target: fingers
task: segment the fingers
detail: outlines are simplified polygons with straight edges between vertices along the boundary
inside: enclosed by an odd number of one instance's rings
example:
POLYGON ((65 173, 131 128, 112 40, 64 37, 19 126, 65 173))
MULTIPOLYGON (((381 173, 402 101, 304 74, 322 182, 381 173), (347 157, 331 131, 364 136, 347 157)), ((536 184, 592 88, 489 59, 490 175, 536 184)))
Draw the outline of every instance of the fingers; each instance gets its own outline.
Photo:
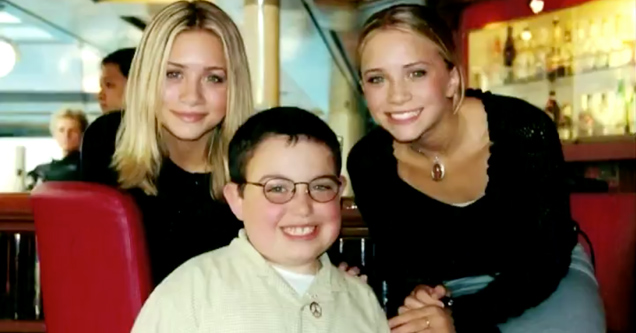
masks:
POLYGON ((363 274, 361 276, 361 270, 357 267, 349 267, 347 263, 346 262, 342 262, 338 265, 338 269, 347 274, 351 276, 358 277, 362 282, 367 283, 368 279, 368 276, 363 274))
POLYGON ((411 293, 413 296, 419 291, 423 291, 429 294, 433 294, 434 290, 434 288, 427 285, 417 285, 411 293))
POLYGON ((428 301, 423 301, 413 296, 407 296, 404 302, 404 306, 409 309, 417 309, 422 308, 428 305, 431 305, 443 307, 443 305, 441 301, 439 301, 431 299, 431 301, 427 302, 428 301))
POLYGON ((417 286, 414 290, 405 300, 405 306, 408 299, 411 304, 414 299, 425 305, 435 305, 443 308, 444 306, 443 302, 439 299, 445 295, 442 293, 440 297, 439 291, 443 291, 445 294, 445 290, 437 290, 433 288, 426 286, 417 286))
POLYGON ((352 276, 356 276, 360 275, 360 269, 357 267, 351 267, 345 272, 348 274, 352 276))
POLYGON ((450 296, 450 291, 448 291, 443 285, 439 285, 435 287, 434 290, 433 294, 437 296, 438 299, 440 299, 446 296, 450 296))
POLYGON ((342 262, 338 265, 338 269, 339 269, 344 272, 346 272, 348 268, 348 264, 346 262, 342 262))
POLYGON ((342 262, 338 265, 338 269, 350 275, 354 276, 358 276, 360 273, 360 269, 357 267, 349 267, 347 263, 346 262, 342 262))
POLYGON ((391 333, 419 333, 423 332, 450 333, 454 332, 454 328, 452 318, 441 308, 434 306, 429 306, 414 310, 407 309, 404 307, 398 310, 399 315, 389 320, 389 325, 391 329, 391 333))

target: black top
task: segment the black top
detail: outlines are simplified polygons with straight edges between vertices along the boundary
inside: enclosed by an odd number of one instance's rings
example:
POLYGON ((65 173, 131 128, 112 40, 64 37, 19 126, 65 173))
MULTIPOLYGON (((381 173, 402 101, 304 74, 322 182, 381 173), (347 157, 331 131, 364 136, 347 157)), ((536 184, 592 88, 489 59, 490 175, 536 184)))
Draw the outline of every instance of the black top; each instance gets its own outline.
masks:
POLYGON ((570 214, 569 196, 563 176, 564 159, 555 124, 544 112, 522 100, 469 90, 466 95, 480 98, 485 106, 491 143, 488 172, 489 180, 484 196, 474 203, 462 208, 440 202, 415 189, 399 178, 390 133, 380 128, 374 129, 354 146, 348 158, 348 169, 358 207, 374 241, 380 278, 388 282, 389 315, 393 315, 416 284, 435 285, 451 279, 489 274, 495 278, 486 288, 474 294, 456 298, 452 309, 457 332, 498 331, 495 325, 518 315, 542 302, 552 293, 568 270, 572 250, 577 241, 576 230, 570 214))
MULTIPOLYGON (((157 183, 158 196, 148 196, 139 189, 133 189, 129 191, 135 199, 143 216, 151 264, 152 273, 155 284, 160 282, 177 267, 192 257, 227 245, 238 235, 238 231, 242 226, 225 203, 213 200, 210 194, 211 174, 195 174, 187 172, 166 158, 163 163, 157 183)), ((84 136, 82 147, 81 164, 83 180, 117 186, 117 176, 115 171, 109 167, 115 148, 115 136, 121 120, 122 112, 117 112, 104 115, 95 120, 88 128, 84 136)))
POLYGON ((38 165, 34 170, 30 171, 27 175, 30 184, 28 189, 31 189, 40 182, 45 181, 71 181, 80 180, 80 173, 79 169, 80 159, 80 153, 79 150, 68 153, 66 156, 59 160, 54 160, 49 163, 38 165))

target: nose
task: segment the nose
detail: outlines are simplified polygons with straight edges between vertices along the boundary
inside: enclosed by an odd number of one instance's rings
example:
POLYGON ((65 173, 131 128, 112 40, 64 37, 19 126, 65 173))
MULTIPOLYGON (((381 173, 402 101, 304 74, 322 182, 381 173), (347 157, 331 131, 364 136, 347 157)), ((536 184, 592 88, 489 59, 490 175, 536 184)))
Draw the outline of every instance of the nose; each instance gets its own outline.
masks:
POLYGON ((309 216, 313 211, 313 200, 310 196, 309 192, 308 185, 302 184, 298 184, 296 190, 294 197, 291 202, 293 211, 296 215, 301 216, 309 216))
POLYGON ((388 99, 391 104, 400 105, 405 103, 410 100, 412 96, 408 88, 407 83, 402 80, 395 80, 397 81, 390 82, 388 91, 389 97, 388 99))
POLYGON ((200 82, 195 78, 190 78, 186 77, 186 79, 182 81, 180 89, 180 100, 184 103, 189 106, 193 106, 199 104, 202 98, 200 82))
POLYGON ((104 90, 100 88, 100 89, 96 96, 98 101, 103 102, 105 99, 105 95, 104 90))

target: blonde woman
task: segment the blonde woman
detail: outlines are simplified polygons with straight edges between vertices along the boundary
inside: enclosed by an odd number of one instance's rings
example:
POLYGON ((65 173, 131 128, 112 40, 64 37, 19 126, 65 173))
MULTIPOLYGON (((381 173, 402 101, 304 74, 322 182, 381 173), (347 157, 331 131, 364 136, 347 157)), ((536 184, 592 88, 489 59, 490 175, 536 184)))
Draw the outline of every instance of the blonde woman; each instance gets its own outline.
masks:
POLYGON ((375 242, 380 279, 387 281, 391 333, 438 332, 605 332, 603 310, 590 261, 577 241, 577 231, 570 214, 569 195, 564 176, 564 158, 555 125, 544 112, 522 100, 466 89, 451 31, 430 8, 413 5, 397 5, 374 14, 364 26, 358 49, 362 85, 371 115, 381 125, 357 143, 348 156, 348 168, 357 204, 375 242))
POLYGON ((84 133, 88 125, 88 121, 85 114, 82 110, 70 109, 63 109, 52 116, 50 123, 50 132, 62 151, 62 159, 39 165, 27 174, 28 182, 27 188, 31 189, 40 182, 52 180, 59 181, 63 181, 80 180, 80 174, 79 168, 80 162, 80 144, 84 133))
POLYGON ((222 189, 228 179, 226 160, 228 144, 235 131, 253 112, 249 70, 242 38, 238 29, 227 14, 209 1, 178 1, 167 6, 155 16, 146 29, 133 60, 125 96, 125 111, 103 115, 88 128, 82 147, 82 172, 85 180, 109 184, 130 191, 138 201, 144 219, 154 279, 157 284, 175 268, 192 257, 228 244, 236 236, 241 225, 235 218, 223 200, 222 189))

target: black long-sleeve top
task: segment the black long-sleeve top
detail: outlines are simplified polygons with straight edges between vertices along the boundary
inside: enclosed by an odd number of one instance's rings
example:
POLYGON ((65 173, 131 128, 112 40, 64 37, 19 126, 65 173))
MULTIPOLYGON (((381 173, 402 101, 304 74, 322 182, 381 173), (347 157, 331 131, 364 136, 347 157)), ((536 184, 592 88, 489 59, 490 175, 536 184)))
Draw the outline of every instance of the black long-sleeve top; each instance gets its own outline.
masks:
POLYGON ((495 278, 487 287, 477 293, 456 298, 452 309, 457 332, 498 332, 497 325, 539 304, 551 294, 568 271, 572 250, 577 241, 576 230, 570 214, 569 195, 563 173, 564 157, 555 125, 543 111, 522 100, 469 90, 466 95, 481 99, 486 109, 491 146, 487 172, 489 179, 484 197, 463 208, 440 202, 411 187, 398 176, 391 135, 381 128, 374 129, 355 145, 348 158, 348 169, 357 205, 376 245, 376 261, 379 278, 388 282, 389 315, 393 315, 416 284, 435 285, 452 279, 489 274, 495 278))
MULTIPOLYGON (((160 282, 177 267, 192 257, 227 245, 238 235, 238 231, 242 226, 225 203, 213 200, 210 194, 210 180, 211 174, 189 173, 174 164, 169 158, 165 158, 157 181, 158 196, 148 196, 140 189, 129 190, 139 207, 142 214, 151 264, 151 269, 155 285, 160 282)), ((81 152, 81 174, 84 181, 96 182, 117 187, 117 173, 110 166, 115 149, 116 132, 121 122, 122 112, 116 112, 101 116, 90 125, 84 135, 81 152)))

